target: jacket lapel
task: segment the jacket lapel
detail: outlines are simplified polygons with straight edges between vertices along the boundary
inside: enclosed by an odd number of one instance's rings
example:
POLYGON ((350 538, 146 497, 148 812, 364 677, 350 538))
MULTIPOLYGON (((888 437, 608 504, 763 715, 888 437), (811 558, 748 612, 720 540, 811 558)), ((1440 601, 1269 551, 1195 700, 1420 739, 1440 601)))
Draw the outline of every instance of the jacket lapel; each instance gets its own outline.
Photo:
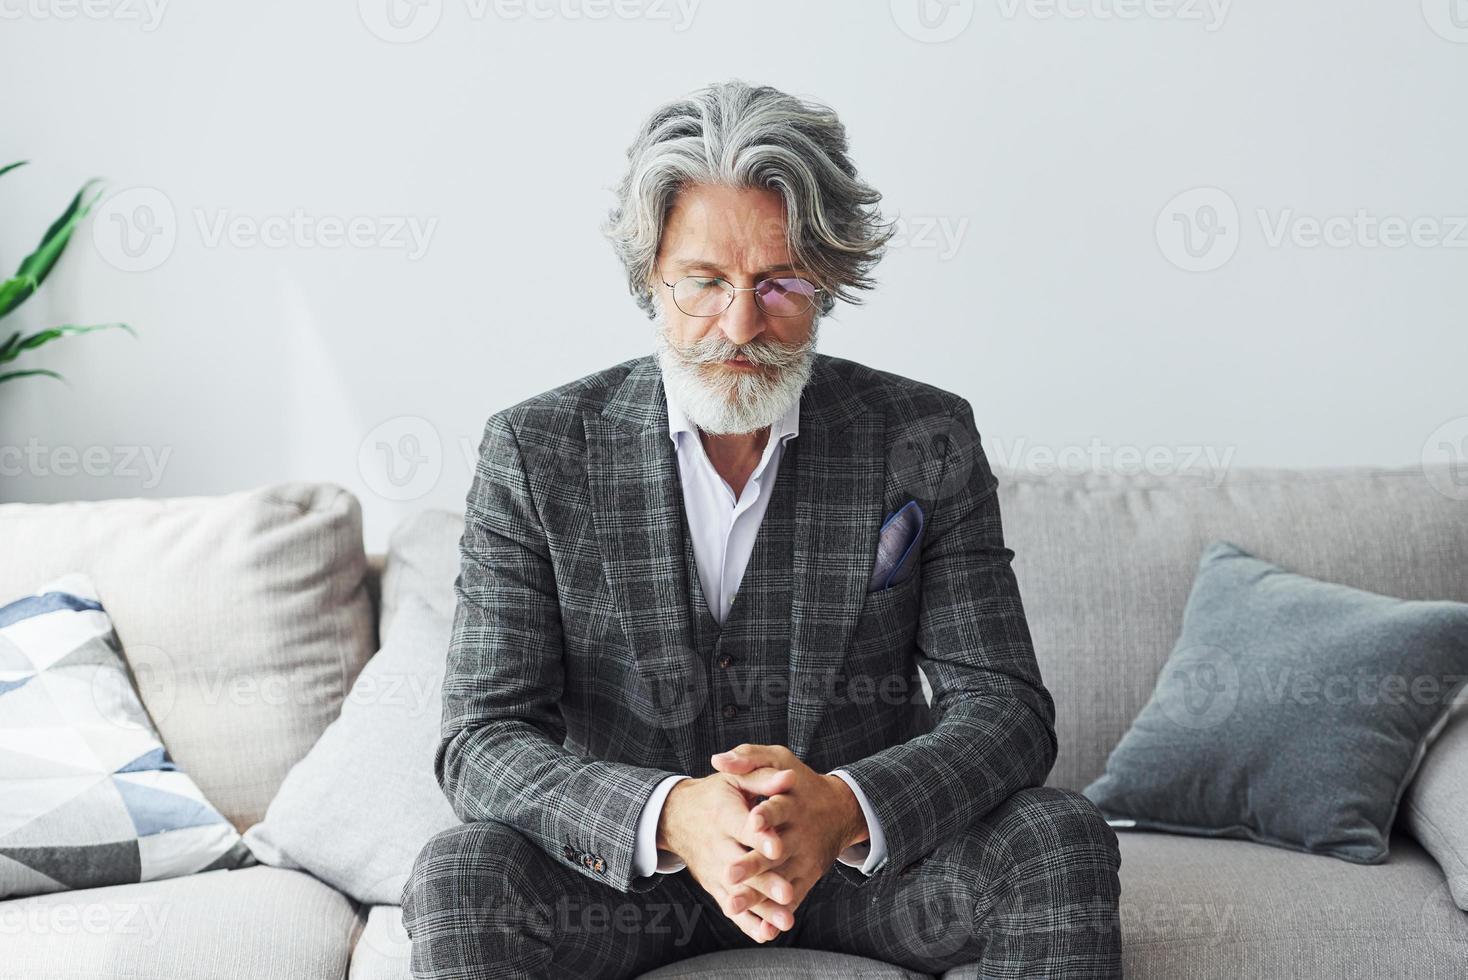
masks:
MULTIPOLYGON (((639 673, 654 697, 648 717, 666 732, 686 773, 707 771, 707 760, 695 760, 692 727, 708 704, 708 675, 693 641, 682 536, 682 491, 674 446, 668 434, 667 410, 660 369, 654 356, 639 358, 600 413, 584 415, 593 519, 606 577, 639 673)), ((801 399, 796 498, 787 739, 793 752, 805 759, 821 718, 831 679, 841 666, 870 580, 882 511, 884 418, 861 402, 824 355, 819 354, 801 399)))
POLYGON ((667 408, 656 358, 640 358, 600 413, 588 412, 583 418, 588 454, 588 481, 597 540, 619 620, 652 701, 634 703, 668 736, 686 774, 705 770, 708 763, 694 770, 692 728, 707 699, 707 676, 694 643, 688 612, 681 513, 682 493, 674 446, 668 434, 667 408))

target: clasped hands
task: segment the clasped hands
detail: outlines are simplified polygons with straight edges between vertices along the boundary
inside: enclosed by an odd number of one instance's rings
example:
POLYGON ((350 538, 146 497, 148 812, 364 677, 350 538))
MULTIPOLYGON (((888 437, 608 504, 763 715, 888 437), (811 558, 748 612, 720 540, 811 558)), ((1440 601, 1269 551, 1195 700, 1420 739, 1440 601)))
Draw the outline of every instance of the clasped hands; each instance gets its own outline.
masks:
POLYGON ((711 757, 714 774, 677 781, 664 803, 657 830, 657 847, 678 854, 695 880, 716 900, 721 910, 749 936, 762 944, 793 927, 795 910, 845 848, 868 839, 866 821, 853 790, 838 776, 816 773, 785 746, 744 744, 711 757))

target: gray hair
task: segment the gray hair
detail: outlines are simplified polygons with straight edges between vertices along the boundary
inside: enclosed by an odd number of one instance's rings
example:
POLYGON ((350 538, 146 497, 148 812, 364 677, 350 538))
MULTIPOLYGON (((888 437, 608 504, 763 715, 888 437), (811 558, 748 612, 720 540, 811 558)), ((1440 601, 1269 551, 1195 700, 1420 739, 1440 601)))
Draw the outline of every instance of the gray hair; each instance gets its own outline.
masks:
POLYGON ((647 118, 627 153, 629 168, 615 190, 617 200, 602 228, 625 266, 630 292, 649 317, 658 317, 652 278, 666 217, 680 189, 699 183, 774 190, 783 196, 787 217, 786 239, 793 261, 809 271, 823 288, 816 317, 830 313, 837 298, 858 305, 861 301, 855 291, 874 287, 869 271, 878 262, 894 229, 882 222, 876 206, 882 195, 859 178, 849 157, 845 128, 831 108, 814 101, 802 100, 771 87, 734 80, 712 85, 660 107, 647 118))

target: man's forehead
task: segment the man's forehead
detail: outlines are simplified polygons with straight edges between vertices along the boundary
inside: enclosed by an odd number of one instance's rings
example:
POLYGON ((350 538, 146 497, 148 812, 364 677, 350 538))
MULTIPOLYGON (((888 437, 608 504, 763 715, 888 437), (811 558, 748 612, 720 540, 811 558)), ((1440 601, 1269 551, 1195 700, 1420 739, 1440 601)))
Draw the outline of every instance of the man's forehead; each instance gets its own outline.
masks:
POLYGON ((664 265, 670 268, 710 268, 718 270, 747 270, 753 272, 767 272, 790 271, 795 268, 782 226, 780 233, 765 240, 754 240, 739 234, 724 236, 716 234, 690 235, 677 234, 666 237, 662 251, 664 265))

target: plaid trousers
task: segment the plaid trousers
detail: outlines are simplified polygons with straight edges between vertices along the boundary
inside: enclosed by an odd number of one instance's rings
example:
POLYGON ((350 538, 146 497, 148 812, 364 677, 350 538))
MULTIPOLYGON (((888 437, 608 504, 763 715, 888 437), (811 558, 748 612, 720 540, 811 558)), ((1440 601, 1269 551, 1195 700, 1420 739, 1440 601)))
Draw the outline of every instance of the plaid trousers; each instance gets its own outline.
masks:
MULTIPOLYGON (((1011 795, 988 814, 899 873, 855 885, 832 869, 816 884, 796 912, 794 928, 767 944, 858 954, 929 974, 976 962, 981 978, 1120 978, 1119 853, 1115 835, 1090 800, 1071 790, 1030 786, 1011 795)), ((507 824, 483 821, 462 824, 437 834, 419 854, 402 896, 404 926, 412 940, 411 972, 419 980, 491 980, 495 978, 562 978, 580 980, 633 978, 662 965, 711 951, 758 946, 732 923, 686 870, 659 876, 652 889, 626 893, 568 870, 507 824)))

